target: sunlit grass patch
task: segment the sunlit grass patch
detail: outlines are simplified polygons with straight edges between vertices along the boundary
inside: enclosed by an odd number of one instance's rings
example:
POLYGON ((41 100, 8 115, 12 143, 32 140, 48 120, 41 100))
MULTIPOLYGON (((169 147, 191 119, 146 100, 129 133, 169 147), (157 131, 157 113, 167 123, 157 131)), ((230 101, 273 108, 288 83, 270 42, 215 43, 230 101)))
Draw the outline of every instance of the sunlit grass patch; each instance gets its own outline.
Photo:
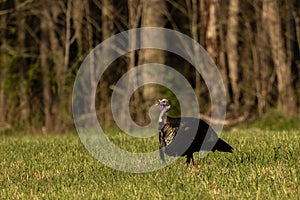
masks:
MULTIPOLYGON (((92 157, 85 148, 76 134, 71 134, 60 136, 30 135, 18 137, 14 136, 1 136, 0 152, 1 156, 0 166, 1 170, 0 179, 0 199, 130 199, 217 199, 298 199, 300 194, 299 186, 300 174, 299 170, 300 162, 300 131, 277 131, 243 130, 245 131, 226 132, 220 136, 235 148, 233 154, 217 152, 208 154, 205 158, 199 158, 195 153, 195 166, 186 168, 185 158, 180 158, 172 164, 162 169, 150 173, 138 174, 127 173, 111 169, 92 157)), ((158 148, 158 138, 154 137, 136 142, 129 136, 125 136, 120 132, 108 134, 112 141, 117 145, 129 151, 151 151, 158 148)))

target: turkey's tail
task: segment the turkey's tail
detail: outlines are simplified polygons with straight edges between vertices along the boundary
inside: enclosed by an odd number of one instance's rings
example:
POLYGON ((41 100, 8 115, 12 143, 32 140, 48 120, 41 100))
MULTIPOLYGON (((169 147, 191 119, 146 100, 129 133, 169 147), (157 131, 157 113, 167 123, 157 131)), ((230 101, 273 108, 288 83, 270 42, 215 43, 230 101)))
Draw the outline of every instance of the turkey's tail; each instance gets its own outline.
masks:
POLYGON ((212 150, 213 151, 217 151, 215 150, 223 152, 228 152, 232 153, 233 151, 233 147, 232 147, 227 143, 221 139, 219 139, 212 150))

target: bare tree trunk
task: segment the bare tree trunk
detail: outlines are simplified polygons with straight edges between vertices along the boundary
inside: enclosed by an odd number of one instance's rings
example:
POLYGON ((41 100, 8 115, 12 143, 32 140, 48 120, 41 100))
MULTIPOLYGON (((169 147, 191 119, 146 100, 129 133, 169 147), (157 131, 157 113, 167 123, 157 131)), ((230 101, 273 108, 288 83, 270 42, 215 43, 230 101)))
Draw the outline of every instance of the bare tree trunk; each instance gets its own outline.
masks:
POLYGON ((293 74, 295 78, 294 79, 294 83, 292 83, 299 86, 294 88, 295 90, 296 103, 298 106, 298 113, 300 113, 300 86, 299 82, 300 78, 300 34, 300 2, 296 0, 289 3, 291 4, 290 6, 291 8, 286 11, 292 15, 291 18, 293 19, 293 23, 295 24, 292 25, 294 30, 293 31, 292 43, 294 44, 293 50, 292 50, 294 55, 292 59, 293 59, 297 73, 297 75, 295 75, 293 74), (292 12, 289 11, 292 10, 292 12))
POLYGON ((52 112, 54 119, 52 119, 53 123, 52 131, 60 132, 65 128, 67 124, 68 115, 67 115, 70 102, 70 92, 68 92, 66 83, 69 63, 70 53, 70 48, 72 44, 75 40, 75 36, 71 35, 71 16, 72 11, 71 0, 67 0, 67 4, 63 4, 63 2, 49 2, 48 9, 45 13, 47 16, 48 24, 49 44, 51 55, 53 59, 53 70, 55 75, 55 79, 53 79, 51 85, 55 85, 54 89, 52 89, 52 112), (65 14, 64 23, 64 28, 59 28, 58 25, 61 19, 60 18, 61 14, 65 14), (58 34, 61 37, 57 37, 58 34))
MULTIPOLYGON (((165 15, 166 9, 166 4, 165 0, 151 0, 153 1, 145 0, 141 0, 142 5, 143 9, 142 16, 142 27, 164 27, 166 23, 165 15)), ((146 63, 159 63, 164 64, 165 60, 165 57, 163 52, 155 50, 148 49, 141 51, 141 52, 139 56, 139 64, 146 63)), ((145 100, 149 99, 153 99, 155 93, 155 88, 151 86, 145 86, 144 89, 143 93, 143 97, 145 100)), ((149 40, 147 36, 143 38, 141 38, 142 43, 143 42, 150 42, 145 40, 149 40)), ((155 39, 155 34, 154 36, 152 35, 155 39)))
MULTIPOLYGON (((140 20, 141 20, 142 12, 142 7, 143 5, 140 0, 129 0, 128 3, 129 16, 128 25, 129 29, 131 29, 138 28, 140 20)), ((135 55, 138 54, 134 51, 128 53, 129 62, 128 65, 128 70, 129 70, 133 69, 138 61, 138 57, 135 55)), ((137 39, 135 35, 129 35, 129 42, 130 48, 135 47, 137 44, 137 39)), ((134 83, 132 84, 137 84, 137 77, 133 77, 130 80, 134 83)), ((137 98, 139 97, 137 96, 136 96, 137 98)))
POLYGON ((58 29, 56 25, 59 23, 59 15, 63 12, 62 8, 65 6, 62 4, 60 5, 61 2, 51 2, 50 4, 49 13, 50 21, 48 29, 49 33, 49 38, 51 53, 53 57, 53 68, 55 72, 55 80, 57 87, 57 89, 53 91, 54 95, 53 96, 53 100, 52 109, 54 120, 53 130, 57 132, 61 131, 66 123, 65 122, 65 118, 64 113, 66 108, 64 104, 69 100, 66 94, 66 89, 65 91, 66 86, 67 66, 64 64, 68 64, 68 58, 65 57, 68 52, 64 51, 70 47, 67 47, 69 38, 66 38, 66 36, 70 37, 70 33, 68 33, 67 28, 71 29, 70 28, 70 0, 65 8, 65 29, 58 29), (63 42, 63 46, 58 39, 57 34, 61 35, 61 39, 63 42))
MULTIPOLYGON (((88 52, 91 52, 92 51, 94 47, 93 32, 93 27, 91 22, 90 21, 92 18, 92 14, 90 6, 87 5, 85 8, 86 14, 87 19, 88 17, 88 22, 85 27, 86 29, 86 38, 85 38, 87 45, 88 52)), ((92 88, 95 88, 96 86, 95 79, 94 81, 95 65, 95 55, 93 54, 91 54, 90 65, 90 76, 91 80, 92 88)), ((90 110, 92 110, 93 105, 91 103, 90 108, 91 106, 90 110)))
MULTIPOLYGON (((142 5, 140 1, 141 0, 130 0, 128 1, 129 19, 128 23, 129 29, 138 28, 139 23, 141 19, 142 5)), ((129 52, 129 61, 128 68, 129 70, 134 68, 136 63, 138 63, 135 54, 137 53, 135 52, 129 52)), ((129 36, 129 42, 131 46, 136 46, 136 42, 137 42, 135 37, 129 36)))
MULTIPOLYGON (((196 0, 192 0, 190 3, 190 0, 187 0, 187 5, 190 15, 189 17, 191 22, 190 25, 191 31, 191 35, 194 40, 200 42, 200 41, 202 37, 199 37, 199 32, 198 28, 199 24, 199 14, 198 10, 200 6, 198 8, 198 1, 196 0)), ((198 98, 200 98, 201 92, 201 75, 197 72, 199 71, 195 70, 195 93, 198 98)), ((200 58, 197 52, 197 50, 195 46, 194 47, 193 46, 194 54, 196 60, 195 63, 199 63, 200 62, 200 58)), ((201 33, 200 34, 201 36, 201 33)))
POLYGON ((48 61, 48 51, 49 47, 48 43, 49 37, 49 29, 48 29, 50 25, 49 22, 49 16, 48 12, 45 7, 42 11, 42 14, 40 26, 41 31, 40 48, 40 62, 42 74, 43 92, 43 102, 44 122, 44 126, 43 130, 45 134, 53 130, 53 125, 52 106, 52 99, 50 79, 50 69, 48 61))
POLYGON ((238 83, 239 76, 238 61, 239 57, 238 52, 238 26, 239 28, 238 22, 239 4, 239 0, 230 0, 229 3, 229 15, 228 22, 227 39, 226 41, 227 51, 229 70, 229 76, 232 89, 233 100, 234 110, 237 111, 239 104, 240 93, 240 89, 238 83))
MULTIPOLYGON (((198 7, 199 12, 198 14, 200 18, 197 27, 199 28, 198 33, 199 31, 199 43, 205 48, 206 48, 207 40, 207 35, 209 27, 210 19, 210 6, 212 3, 212 1, 203 0, 199 0, 198 7)), ((195 5, 195 2, 192 3, 195 5)), ((195 9, 194 12, 196 11, 195 9)))
POLYGON ((217 19, 218 19, 216 25, 217 25, 216 29, 218 30, 218 37, 219 43, 217 48, 218 52, 216 60, 218 66, 221 72, 225 86, 226 90, 226 94, 227 102, 231 102, 231 98, 229 90, 230 86, 230 81, 228 76, 229 72, 227 71, 229 71, 226 58, 226 37, 225 30, 224 26, 227 21, 227 18, 224 11, 225 10, 223 4, 222 6, 222 1, 223 3, 225 2, 221 0, 217 0, 210 6, 215 6, 217 19))
POLYGON ((268 47, 269 43, 267 39, 268 37, 266 30, 264 29, 264 25, 263 21, 265 20, 261 12, 260 6, 258 5, 258 1, 256 1, 255 4, 257 8, 256 13, 256 22, 257 32, 255 33, 252 32, 253 42, 251 49, 253 58, 254 69, 255 83, 256 87, 257 103, 257 110, 259 115, 262 115, 265 111, 268 105, 268 101, 272 88, 273 81, 272 70, 269 65, 271 52, 270 52, 268 47))
MULTIPOLYGON (((128 3, 128 9, 129 13, 128 20, 128 28, 131 29, 138 28, 141 20, 143 4, 142 4, 141 0, 129 0, 128 3)), ((143 97, 143 95, 140 90, 133 92, 133 96, 130 105, 130 110, 135 110, 131 114, 133 118, 136 122, 140 123, 144 118, 141 111, 138 109, 142 101, 143 97)), ((128 70, 131 70, 135 68, 135 67, 138 62, 138 53, 137 51, 133 51, 128 53, 128 70)), ((138 85, 138 81, 143 78, 137 75, 139 74, 137 74, 131 73, 130 76, 128 85, 132 87, 133 88, 137 88, 138 85)), ((129 42, 130 48, 135 47, 137 44, 137 39, 138 39, 136 35, 129 35, 129 42)), ((123 118, 128 118, 128 116, 124 116, 123 118)))
MULTIPOLYGON (((206 29, 205 23, 203 24, 201 23, 206 21, 207 17, 205 16, 206 12, 204 0, 201 0, 199 3, 198 0, 186 0, 185 3, 186 3, 187 11, 187 16, 189 20, 189 24, 191 33, 191 37, 196 41, 203 45, 206 45, 204 44, 205 38, 205 27, 206 29)), ((201 76, 197 70, 195 68, 195 93, 198 98, 200 98, 201 94, 201 76)), ((200 58, 197 52, 198 51, 199 53, 199 49, 197 49, 197 46, 193 46, 193 59, 195 59, 194 63, 198 63, 200 62, 200 58)))
POLYGON ((65 88, 67 73, 68 68, 69 64, 70 50, 71 45, 74 41, 76 37, 71 35, 72 30, 71 29, 72 7, 73 9, 72 5, 71 0, 69 0, 67 1, 67 5, 65 8, 65 14, 66 16, 65 21, 66 19, 65 26, 66 28, 65 33, 64 52, 64 60, 63 71, 61 83, 63 87, 62 92, 65 93, 65 88))
POLYGON ((88 2, 87 0, 73 0, 72 3, 72 14, 74 33, 76 38, 76 42, 78 47, 78 54, 81 56, 83 56, 84 49, 83 40, 83 22, 85 10, 85 7, 88 2))
MULTIPOLYGON (((138 28, 139 23, 141 19, 142 7, 140 0, 129 0, 128 3, 129 16, 128 25, 129 29, 138 28)), ((134 68, 135 67, 135 63, 137 63, 137 60, 135 54, 137 53, 133 52, 129 52, 128 55, 129 61, 128 66, 128 70, 130 70, 134 68)), ((129 38, 129 45, 134 46, 135 46, 137 42, 136 39, 136 35, 130 35, 129 38)))
MULTIPOLYGON (((3 124, 5 120, 5 115, 6 113, 5 108, 5 104, 4 99, 5 101, 4 94, 4 88, 6 72, 5 66, 6 64, 5 59, 6 55, 4 54, 0 54, 0 58, 1 62, 0 67, 0 114, 0 124, 3 124)), ((0 41, 1 47, 0 45, 1 51, 3 47, 7 45, 4 44, 6 43, 5 32, 0 31, 0 41)), ((0 23, 2 27, 3 30, 6 30, 7 26, 6 21, 4 17, 0 17, 0 23)))
MULTIPOLYGON (((227 83, 226 79, 227 75, 225 71, 221 68, 225 66, 225 58, 222 66, 221 60, 222 55, 226 51, 217 51, 218 47, 218 29, 222 31, 222 22, 217 23, 217 12, 219 2, 216 0, 209 1, 201 0, 200 1, 196 0, 186 0, 187 11, 187 15, 190 22, 190 26, 191 34, 192 38, 200 43, 207 50, 209 54, 216 63, 219 62, 221 71, 222 76, 225 78, 225 84, 227 83)), ((201 82, 200 74, 196 70, 195 79, 195 92, 199 99, 204 90, 206 89, 201 82)), ((195 52, 194 57, 196 59, 196 63, 202 62, 200 57, 195 52)), ((194 51, 197 52, 198 50, 194 48, 194 51)), ((214 109, 212 105, 211 109, 214 109)), ((204 78, 209 78, 208 76, 204 78)))
POLYGON ((300 5, 299 0, 296 5, 297 5, 296 8, 295 7, 292 13, 293 16, 295 20, 296 28, 296 34, 298 46, 300 47, 300 5))
MULTIPOLYGON (((101 10, 102 8, 102 40, 104 40, 114 35, 116 30, 114 26, 115 16, 114 14, 115 10, 112 0, 103 0, 101 10)), ((111 110, 110 103, 109 86, 107 82, 105 81, 104 80, 102 84, 101 82, 100 95, 100 106, 102 113, 99 113, 101 118, 108 122, 113 121, 112 117, 110 113, 110 108, 111 110)), ((103 53, 105 57, 106 52, 103 52, 103 53)))
POLYGON ((5 101, 5 78, 7 74, 7 70, 5 66, 6 64, 7 66, 8 62, 7 55, 1 54, 3 55, 0 55, 1 62, 0 79, 0 114, 0 124, 4 124, 5 120, 6 122, 7 107, 5 106, 6 102, 5 101))
POLYGON ((10 91, 10 84, 17 84, 9 80, 10 72, 10 67, 12 67, 14 61, 8 53, 11 49, 10 42, 12 39, 7 36, 10 25, 9 24, 10 11, 14 9, 15 5, 14 0, 9 0, 1 2, 1 8, 0 22, 1 26, 0 33, 0 131, 4 131, 11 128, 11 125, 14 121, 15 115, 14 117, 15 111, 16 99, 9 98, 10 95, 15 96, 15 91, 10 91))
POLYGON ((213 59, 214 60, 216 61, 218 56, 217 47, 217 27, 216 8, 217 0, 211 0, 209 6, 208 12, 209 12, 207 29, 206 34, 206 49, 207 51, 213 59))
POLYGON ((28 122, 30 110, 29 107, 28 86, 28 81, 30 81, 26 79, 26 75, 28 63, 26 63, 25 59, 23 54, 26 52, 25 46, 26 38, 26 32, 25 28, 26 24, 24 16, 18 20, 18 37, 19 51, 21 54, 19 60, 20 74, 20 85, 22 85, 22 87, 20 87, 19 95, 20 101, 20 108, 21 112, 20 121, 22 122, 21 126, 29 126, 28 122))
POLYGON ((265 26, 267 29, 270 40, 270 44, 272 52, 272 55, 275 67, 277 79, 277 83, 279 95, 278 100, 278 111, 286 116, 290 117, 295 115, 296 107, 295 98, 292 86, 291 65, 291 61, 288 57, 284 43, 284 39, 282 35, 281 19, 279 13, 279 5, 277 0, 272 1, 264 0, 263 3, 263 15, 265 19, 265 26))
POLYGON ((114 35, 115 31, 114 24, 114 8, 112 0, 103 0, 102 3, 103 3, 102 8, 102 40, 104 40, 108 38, 113 35, 114 35))
POLYGON ((208 9, 208 15, 206 35, 206 49, 216 64, 219 70, 223 80, 223 83, 225 87, 225 93, 227 100, 223 105, 227 105, 227 102, 229 102, 230 95, 229 94, 229 88, 228 71, 226 65, 226 60, 225 56, 226 50, 226 42, 223 24, 226 23, 226 18, 220 13, 225 11, 221 9, 221 2, 219 2, 223 0, 210 0, 208 6, 207 11, 208 9))

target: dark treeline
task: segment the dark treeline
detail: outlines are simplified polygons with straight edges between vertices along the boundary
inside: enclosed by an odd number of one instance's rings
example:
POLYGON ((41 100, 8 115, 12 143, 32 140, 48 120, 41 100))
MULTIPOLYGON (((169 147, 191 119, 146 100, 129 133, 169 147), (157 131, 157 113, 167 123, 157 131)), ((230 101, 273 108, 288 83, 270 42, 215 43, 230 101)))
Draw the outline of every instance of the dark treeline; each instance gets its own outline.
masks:
MULTIPOLYGON (((15 127, 31 131, 60 132, 73 127, 71 103, 72 103, 72 91, 76 73, 85 57, 94 47, 114 34, 133 28, 142 27, 163 27, 179 31, 188 35, 199 42, 213 58, 223 77, 227 95, 228 120, 234 120, 242 116, 247 119, 260 116, 271 110, 275 110, 284 117, 296 117, 300 109, 300 6, 299 0, 108 0, 45 0, 41 1, 27 0, 0 0, 0 7, 0 120, 0 131, 15 127)), ((210 108, 208 91, 199 74, 184 60, 168 53, 155 50, 141 50, 126 54, 112 64, 101 79, 102 83, 98 93, 96 102, 99 119, 104 125, 113 125, 113 120, 110 109, 110 95, 118 77, 138 64, 154 62, 167 64, 177 69, 188 79, 195 90, 200 102, 206 105, 205 114, 209 116, 210 108)), ((132 98, 132 117, 142 124, 147 117, 147 109, 153 102, 153 98, 164 96, 153 86, 138 90, 132 98)))

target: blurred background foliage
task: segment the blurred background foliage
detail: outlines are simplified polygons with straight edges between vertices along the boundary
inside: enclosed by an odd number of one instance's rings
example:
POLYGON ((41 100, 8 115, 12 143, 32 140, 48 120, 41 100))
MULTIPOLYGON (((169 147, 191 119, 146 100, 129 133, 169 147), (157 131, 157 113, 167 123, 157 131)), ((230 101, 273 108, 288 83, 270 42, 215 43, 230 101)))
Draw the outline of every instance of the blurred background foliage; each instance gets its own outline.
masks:
MULTIPOLYGON (((226 125, 234 126, 243 122, 259 127, 268 126, 272 129, 280 129, 286 126, 299 127, 300 95, 300 4, 298 0, 153 0, 47 0, 43 1, 23 0, 1 0, 0 7, 0 131, 21 130, 48 133, 54 132, 59 133, 73 129, 72 108, 71 110, 73 84, 80 65, 89 52, 97 45, 114 34, 133 28, 144 27, 164 27, 184 33, 200 43, 210 55, 220 70, 226 88, 227 108, 226 125)), ((113 87, 122 75, 137 65, 154 62, 168 65, 177 70, 188 79, 199 99, 201 113, 206 119, 215 107, 211 103, 207 88, 200 74, 185 60, 171 53, 150 49, 130 52, 114 61, 101 77, 96 99, 97 115, 102 126, 111 127, 115 124, 112 116, 110 99, 113 87)), ((148 109, 160 98, 170 98, 176 108, 171 115, 180 115, 180 110, 176 104, 177 100, 173 93, 166 88, 153 85, 148 85, 137 90, 131 99, 130 108, 133 119, 140 125, 149 123, 148 109)))

